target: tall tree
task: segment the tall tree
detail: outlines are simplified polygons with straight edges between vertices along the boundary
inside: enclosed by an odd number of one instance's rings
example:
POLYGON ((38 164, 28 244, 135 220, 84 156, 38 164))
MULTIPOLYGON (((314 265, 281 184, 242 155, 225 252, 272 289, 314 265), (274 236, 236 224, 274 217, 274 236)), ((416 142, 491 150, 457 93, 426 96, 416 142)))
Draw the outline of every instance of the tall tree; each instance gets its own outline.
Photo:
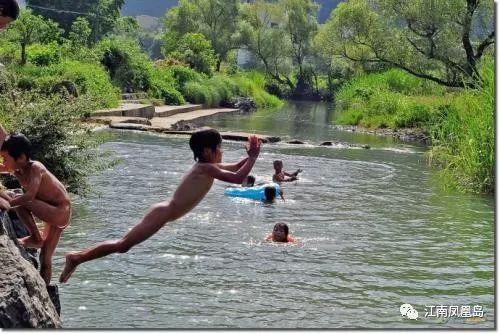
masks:
POLYGON ((18 19, 10 25, 6 32, 7 39, 19 44, 21 49, 21 59, 20 64, 25 65, 27 61, 27 55, 26 50, 27 46, 37 42, 44 43, 49 43, 58 40, 61 33, 58 24, 50 20, 46 20, 42 17, 34 14, 29 10, 22 10, 18 19))
POLYGON ((317 15, 319 7, 312 0, 281 0, 279 4, 282 9, 284 17, 283 26, 287 34, 291 44, 292 56, 296 65, 298 66, 299 74, 298 73, 299 81, 303 74, 303 68, 304 60, 311 54, 312 42, 318 28, 317 15))
POLYGON ((292 71, 292 63, 290 60, 292 46, 284 30, 279 27, 279 23, 283 20, 281 9, 277 4, 268 2, 264 0, 258 0, 253 3, 243 5, 242 10, 242 20, 239 26, 242 44, 245 48, 248 51, 260 61, 267 75, 281 84, 287 84, 291 89, 295 89, 295 84, 291 81, 290 75, 292 71))
POLYGON ((164 24, 166 28, 166 32, 163 39, 167 50, 170 48, 175 48, 175 44, 187 33, 202 33, 211 44, 217 56, 217 71, 219 71, 221 63, 227 56, 230 51, 239 47, 239 40, 237 32, 237 23, 239 15, 240 0, 180 0, 178 6, 173 8, 167 12, 164 18, 164 24))
POLYGON ((70 31, 68 36, 71 43, 73 49, 81 48, 83 46, 88 47, 90 39, 91 33, 92 33, 89 22, 83 17, 78 17, 73 23, 70 31))
POLYGON ((459 87, 476 85, 481 79, 477 69, 477 64, 486 52, 492 51, 494 42, 493 9, 494 1, 478 0, 416 0, 412 1, 396 0, 350 0, 339 5, 321 31, 324 48, 333 55, 339 55, 347 59, 358 62, 381 63, 400 68, 418 77, 425 78, 446 86, 459 87))

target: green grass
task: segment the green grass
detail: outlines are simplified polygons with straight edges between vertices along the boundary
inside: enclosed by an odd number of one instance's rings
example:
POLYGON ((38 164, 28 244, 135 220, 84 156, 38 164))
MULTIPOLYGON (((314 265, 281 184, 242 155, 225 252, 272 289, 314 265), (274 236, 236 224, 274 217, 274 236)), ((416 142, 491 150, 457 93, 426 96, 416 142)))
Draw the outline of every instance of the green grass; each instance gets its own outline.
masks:
POLYGON ((102 108, 115 107, 119 104, 119 91, 111 83, 109 76, 105 70, 100 64, 88 63, 71 60, 64 60, 60 62, 46 66, 39 66, 28 64, 24 66, 11 66, 12 70, 16 73, 20 87, 29 90, 34 89, 44 93, 49 93, 55 84, 64 80, 68 80, 75 84, 80 95, 88 95, 98 102, 98 107, 102 108))
POLYGON ((427 156, 431 165, 440 167, 443 181, 447 187, 453 187, 465 192, 484 193, 494 193, 494 187, 494 61, 490 58, 484 60, 481 66, 481 75, 484 80, 482 87, 475 89, 465 89, 458 91, 448 91, 443 87, 431 82, 414 77, 399 70, 392 70, 382 73, 365 75, 352 80, 336 93, 337 109, 341 112, 335 121, 340 124, 358 125, 370 128, 420 128, 427 131, 431 138, 431 148, 427 156))
POLYGON ((435 116, 429 127, 433 142, 432 148, 428 154, 429 162, 442 167, 442 174, 449 184, 460 190, 481 193, 493 193, 495 184, 494 176, 495 160, 494 103, 495 96, 494 63, 492 59, 486 59, 482 65, 481 70, 482 77, 485 79, 483 85, 480 89, 467 89, 457 93, 448 105, 443 106, 435 116))
POLYGON ((183 80, 178 82, 177 85, 180 89, 186 100, 192 103, 201 104, 208 107, 216 107, 224 104, 228 102, 233 98, 240 96, 248 97, 253 99, 259 108, 275 108, 281 106, 283 103, 279 98, 266 92, 264 88, 265 82, 265 76, 256 72, 245 72, 233 75, 217 74, 210 78, 204 76, 198 77, 191 76, 193 80, 183 80))

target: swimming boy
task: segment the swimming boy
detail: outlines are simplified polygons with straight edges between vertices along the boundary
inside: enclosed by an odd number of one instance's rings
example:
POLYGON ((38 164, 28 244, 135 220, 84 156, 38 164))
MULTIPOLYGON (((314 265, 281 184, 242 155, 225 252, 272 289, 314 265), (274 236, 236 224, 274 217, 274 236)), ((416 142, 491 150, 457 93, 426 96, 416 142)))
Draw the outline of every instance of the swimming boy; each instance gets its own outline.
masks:
POLYGON ((273 232, 266 237, 265 241, 282 242, 286 243, 289 242, 293 243, 297 241, 296 240, 293 236, 289 235, 289 227, 284 223, 276 223, 273 229, 273 232))
POLYGON ((0 153, 4 163, 0 165, 0 172, 6 172, 13 173, 23 188, 25 193, 18 195, 3 191, 1 197, 9 203, 10 208, 15 210, 22 223, 27 227, 30 235, 18 240, 25 248, 41 248, 40 257, 40 273, 46 284, 50 283, 52 271, 52 257, 64 228, 69 224, 71 213, 71 204, 69 196, 63 184, 40 162, 31 160, 31 145, 28 139, 22 134, 13 134, 8 137, 0 125, 0 140, 1 144, 0 153), (42 237, 37 227, 33 215, 45 223, 42 237))
POLYGON ((274 201, 278 194, 284 202, 285 201, 282 189, 277 185, 269 185, 271 186, 266 186, 264 189, 264 202, 269 203, 275 202, 274 201))
POLYGON ((260 152, 260 142, 256 136, 251 136, 247 145, 247 151, 248 157, 235 164, 222 164, 221 135, 214 129, 205 129, 194 133, 191 137, 189 143, 194 155, 196 162, 188 173, 184 176, 170 201, 166 201, 153 205, 139 223, 120 239, 105 241, 91 248, 75 253, 71 253, 66 256, 66 263, 60 277, 60 282, 66 282, 79 264, 96 259, 115 253, 125 253, 133 247, 149 238, 153 235, 167 223, 179 219, 193 209, 205 196, 211 188, 215 179, 231 183, 241 184, 250 172, 260 152))
POLYGON ((14 0, 0 0, 0 30, 4 29, 5 28, 12 22, 18 18, 19 14, 19 7, 16 1, 14 0))
POLYGON ((297 180, 298 180, 298 174, 302 172, 302 170, 300 169, 293 173, 288 173, 284 171, 283 170, 283 162, 280 160, 276 160, 273 162, 273 166, 275 170, 275 174, 273 176, 273 181, 278 183, 285 182, 291 182, 297 180))

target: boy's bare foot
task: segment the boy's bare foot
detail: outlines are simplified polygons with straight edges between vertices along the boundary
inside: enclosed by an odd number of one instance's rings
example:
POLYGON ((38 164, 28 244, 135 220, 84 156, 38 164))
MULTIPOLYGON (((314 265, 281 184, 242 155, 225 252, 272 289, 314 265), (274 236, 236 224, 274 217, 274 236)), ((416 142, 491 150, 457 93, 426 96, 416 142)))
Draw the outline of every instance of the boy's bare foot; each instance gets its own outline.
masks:
POLYGON ((42 248, 44 241, 43 239, 36 239, 31 236, 29 236, 22 238, 18 239, 19 244, 25 248, 35 248, 37 249, 42 248))
POLYGON ((78 263, 76 259, 77 257, 76 253, 68 253, 66 256, 66 260, 65 265, 59 279, 60 283, 66 283, 76 269, 78 265, 78 263))

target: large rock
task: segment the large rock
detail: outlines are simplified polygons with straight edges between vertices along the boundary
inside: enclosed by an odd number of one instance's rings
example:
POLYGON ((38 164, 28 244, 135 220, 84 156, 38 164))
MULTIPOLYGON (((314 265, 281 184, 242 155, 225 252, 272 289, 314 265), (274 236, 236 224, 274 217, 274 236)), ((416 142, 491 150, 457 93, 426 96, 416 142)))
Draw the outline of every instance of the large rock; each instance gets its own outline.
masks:
POLYGON ((36 269, 23 255, 27 257, 27 255, 23 249, 18 247, 14 241, 15 236, 10 235, 11 231, 5 228, 6 222, 10 222, 8 215, 2 212, 1 215, 0 235, 0 328, 61 328, 61 321, 54 305, 50 298, 43 280, 36 269))

